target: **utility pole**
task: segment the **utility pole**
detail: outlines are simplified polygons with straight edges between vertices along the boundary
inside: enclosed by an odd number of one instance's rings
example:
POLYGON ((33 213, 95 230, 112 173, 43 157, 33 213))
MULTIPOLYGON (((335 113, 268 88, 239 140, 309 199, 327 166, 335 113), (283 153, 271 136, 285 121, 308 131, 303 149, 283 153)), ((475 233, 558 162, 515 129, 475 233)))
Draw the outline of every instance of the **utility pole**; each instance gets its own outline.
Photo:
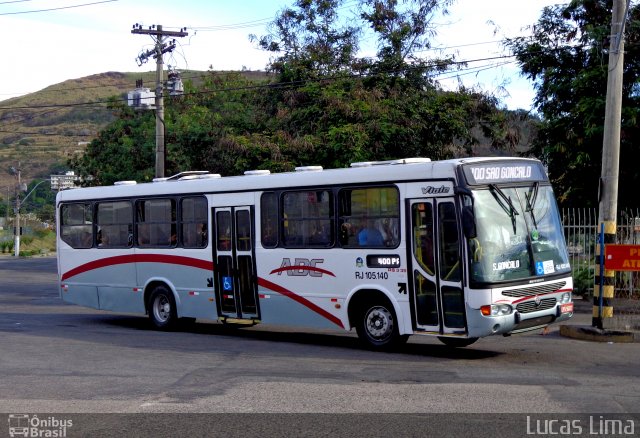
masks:
POLYGON ((20 248, 21 222, 20 215, 20 191, 22 190, 21 175, 21 167, 19 162, 16 172, 17 185, 16 186, 16 206, 14 224, 14 256, 19 258, 20 248))
POLYGON ((6 187, 7 189, 7 201, 6 210, 5 227, 8 228, 9 228, 10 208, 10 187, 6 187))
MULTIPOLYGON (((626 15, 630 0, 613 0, 611 35, 609 50, 607 87, 601 175, 599 190, 599 233, 603 233, 602 244, 608 244, 615 243, 616 239, 620 143, 622 95, 624 56, 624 32, 626 15)), ((615 271, 600 269, 601 263, 597 263, 594 292, 594 299, 592 317, 592 326, 603 329, 603 319, 613 317, 612 297, 614 297, 615 271)), ((604 252, 599 247, 596 252, 598 261, 604 252)))
POLYGON ((163 54, 171 51, 176 48, 174 39, 171 43, 167 43, 166 37, 180 37, 189 36, 184 27, 179 31, 164 31, 162 25, 154 25, 147 29, 142 29, 140 25, 135 24, 131 33, 149 35, 155 38, 155 50, 140 54, 137 60, 139 65, 147 61, 151 55, 156 59, 156 83, 155 96, 156 118, 156 133, 155 178, 163 178, 165 173, 165 150, 164 127, 164 110, 163 87, 163 54))

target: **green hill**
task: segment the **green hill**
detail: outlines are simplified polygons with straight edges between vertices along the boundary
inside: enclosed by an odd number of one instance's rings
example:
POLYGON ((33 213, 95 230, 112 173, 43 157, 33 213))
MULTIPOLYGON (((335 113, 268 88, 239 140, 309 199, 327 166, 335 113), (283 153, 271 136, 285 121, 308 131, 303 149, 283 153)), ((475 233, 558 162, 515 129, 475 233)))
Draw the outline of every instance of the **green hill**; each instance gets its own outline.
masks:
MULTIPOLYGON (((10 167, 21 166, 23 181, 27 183, 36 178, 46 178, 53 172, 67 170, 66 162, 71 155, 83 151, 86 146, 113 118, 104 101, 113 96, 124 98, 128 92, 135 88, 136 80, 141 79, 147 88, 154 89, 155 70, 143 73, 108 72, 65 81, 34 93, 0 102, 0 197, 5 196, 7 187, 13 188, 15 184, 14 176, 9 172, 10 167)), ((478 129, 475 133, 480 139, 480 144, 474 146, 473 155, 510 155, 525 152, 535 132, 531 117, 517 112, 509 112, 509 128, 515 146, 508 150, 496 150, 478 129)), ((191 81, 197 86, 204 76, 213 72, 181 71, 183 82, 191 81)), ((251 80, 264 80, 265 72, 243 71, 242 74, 251 80)), ((460 149, 457 154, 464 157, 468 152, 460 149)))
MULTIPOLYGON (((108 110, 103 102, 112 96, 125 97, 127 92, 135 89, 136 79, 142 79, 146 87, 154 89, 155 71, 141 73, 131 73, 109 72, 76 79, 71 79, 30 94, 0 102, 0 187, 15 185, 14 177, 7 171, 11 166, 16 167, 20 161, 23 179, 27 182, 35 178, 47 177, 53 171, 66 169, 66 161, 69 155, 83 150, 87 142, 91 141, 101 129, 112 120, 112 116, 108 110)), ((195 83, 204 72, 191 72, 181 72, 183 80, 193 80, 195 83)))

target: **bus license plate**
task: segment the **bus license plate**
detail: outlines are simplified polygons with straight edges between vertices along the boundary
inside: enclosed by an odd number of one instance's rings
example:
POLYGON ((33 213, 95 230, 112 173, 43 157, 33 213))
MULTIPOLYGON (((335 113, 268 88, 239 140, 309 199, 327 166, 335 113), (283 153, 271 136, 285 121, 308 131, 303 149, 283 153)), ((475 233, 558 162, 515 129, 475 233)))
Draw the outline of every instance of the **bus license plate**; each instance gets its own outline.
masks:
POLYGON ((571 303, 561 304, 560 309, 561 313, 569 313, 573 312, 573 303, 571 303))

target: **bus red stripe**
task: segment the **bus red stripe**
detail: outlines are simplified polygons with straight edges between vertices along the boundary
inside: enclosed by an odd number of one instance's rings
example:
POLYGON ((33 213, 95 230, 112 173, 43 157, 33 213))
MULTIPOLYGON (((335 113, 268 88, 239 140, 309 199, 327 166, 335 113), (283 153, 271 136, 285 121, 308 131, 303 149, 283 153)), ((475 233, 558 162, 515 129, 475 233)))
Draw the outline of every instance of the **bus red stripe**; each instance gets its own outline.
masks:
POLYGON ((284 295, 305 306, 344 329, 344 326, 340 319, 308 300, 283 287, 259 277, 258 282, 259 285, 284 295))
POLYGON ((158 254, 131 254, 104 258, 89 262, 72 269, 66 272, 62 275, 61 280, 63 281, 80 274, 93 270, 115 265, 133 263, 163 263, 187 266, 212 271, 213 269, 213 263, 210 261, 181 256, 158 254))
MULTIPOLYGON (((68 271, 61 276, 61 282, 80 274, 97 269, 121 264, 134 263, 161 263, 174 264, 188 266, 206 270, 213 271, 213 262, 194 258, 181 256, 158 254, 131 254, 104 258, 86 263, 68 271)), ((262 278, 258 278, 259 285, 279 293, 301 304, 342 328, 345 328, 340 319, 308 300, 283 287, 262 278)))

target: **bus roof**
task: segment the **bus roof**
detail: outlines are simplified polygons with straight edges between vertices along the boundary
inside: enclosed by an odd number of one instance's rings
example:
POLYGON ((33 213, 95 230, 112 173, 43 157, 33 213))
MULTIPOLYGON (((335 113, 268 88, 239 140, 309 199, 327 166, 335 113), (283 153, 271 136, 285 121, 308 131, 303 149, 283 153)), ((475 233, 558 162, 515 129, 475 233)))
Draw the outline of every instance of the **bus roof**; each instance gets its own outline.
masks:
POLYGON ((471 157, 437 161, 421 158, 412 158, 386 161, 353 163, 350 168, 324 169, 319 166, 310 166, 298 167, 294 172, 272 173, 265 171, 247 171, 245 175, 224 177, 199 171, 182 173, 169 178, 159 178, 149 183, 137 183, 133 181, 120 181, 111 186, 100 186, 65 190, 58 193, 55 203, 71 201, 127 197, 197 193, 216 193, 269 190, 297 187, 310 187, 378 182, 382 183, 412 181, 427 179, 450 179, 456 177, 455 169, 462 164, 517 161, 540 162, 534 159, 507 157, 471 157))

